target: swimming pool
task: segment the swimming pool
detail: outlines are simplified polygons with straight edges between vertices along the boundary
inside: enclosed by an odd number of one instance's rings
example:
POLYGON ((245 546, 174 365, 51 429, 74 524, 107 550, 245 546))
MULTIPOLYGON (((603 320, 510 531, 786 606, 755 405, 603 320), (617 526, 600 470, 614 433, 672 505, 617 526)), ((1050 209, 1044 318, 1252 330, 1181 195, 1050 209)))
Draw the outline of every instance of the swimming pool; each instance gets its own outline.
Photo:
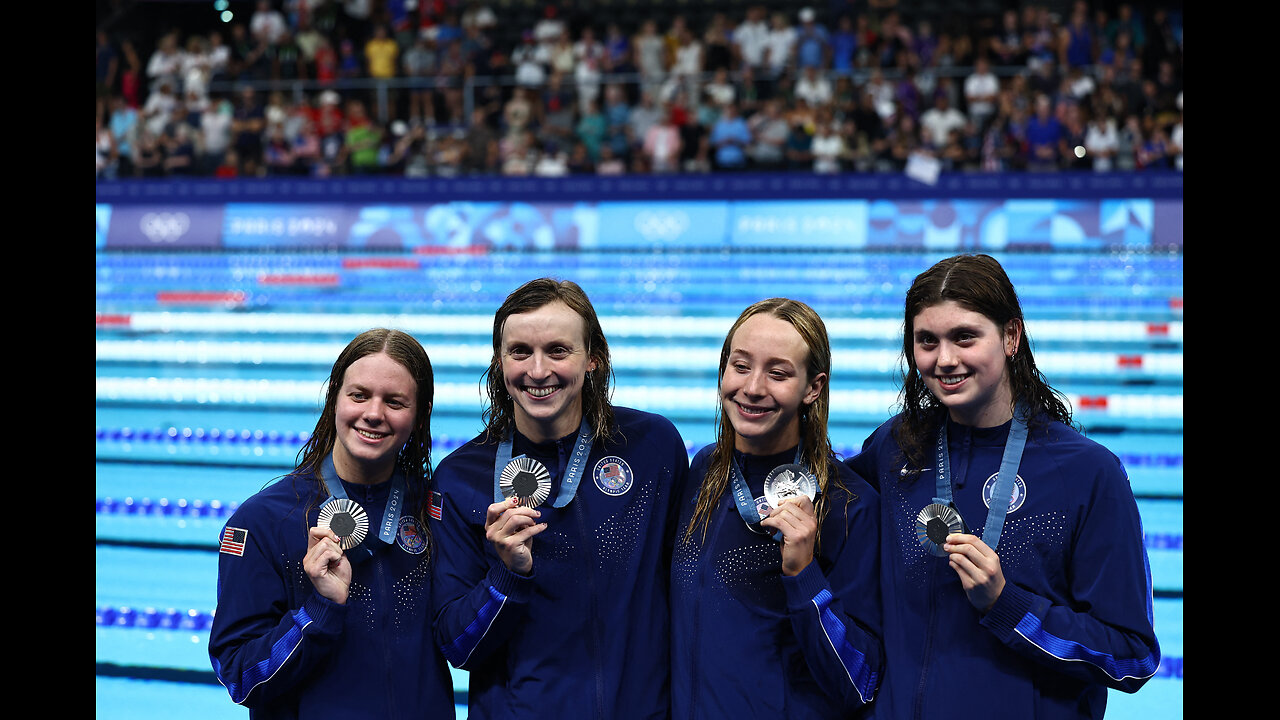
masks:
MULTIPOLYGON (((97 252, 96 407, 96 510, 98 717, 164 717, 164 709, 180 701, 189 720, 244 716, 213 679, 205 647, 214 608, 218 536, 225 518, 248 496, 290 468, 315 421, 328 369, 347 339, 366 328, 383 325, 411 331, 429 351, 436 375, 432 458, 437 461, 480 429, 481 375, 489 360, 492 314, 506 294, 524 281, 545 274, 576 280, 591 295, 611 344, 617 375, 614 402, 670 416, 692 453, 713 439, 716 365, 723 336, 742 307, 766 296, 785 295, 806 301, 823 315, 833 342, 831 434, 838 453, 848 456, 893 409, 902 295, 913 276, 944 255, 922 251, 711 251, 670 249, 655 251, 497 252, 427 256, 411 252, 97 252)), ((1182 253, 1102 250, 997 253, 1021 294, 1038 364, 1070 401, 1086 431, 1125 461, 1143 518, 1156 593, 1155 618, 1165 660, 1160 673, 1136 696, 1113 695, 1109 718, 1181 717, 1182 687, 1183 364, 1182 253)), ((454 673, 463 692, 466 674, 454 673)))

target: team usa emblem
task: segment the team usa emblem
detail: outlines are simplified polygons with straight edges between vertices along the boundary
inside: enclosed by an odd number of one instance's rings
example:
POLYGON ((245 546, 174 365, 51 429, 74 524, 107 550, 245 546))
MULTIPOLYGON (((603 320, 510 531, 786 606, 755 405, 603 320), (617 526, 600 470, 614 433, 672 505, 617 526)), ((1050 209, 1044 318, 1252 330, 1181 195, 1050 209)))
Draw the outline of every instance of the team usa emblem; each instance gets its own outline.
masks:
MULTIPOLYGON (((1023 479, 1019 476, 1015 475, 1014 490, 1009 502, 1008 513, 1014 513, 1021 507, 1026 498, 1027 489, 1023 479)), ((992 496, 999 472, 993 474, 985 481, 982 492, 983 501, 989 509, 992 503, 992 496)))
POLYGON ((617 456, 608 456, 601 459, 596 465, 593 471, 593 476, 597 487, 607 495, 619 496, 629 491, 633 484, 634 476, 631 469, 624 459, 617 456))
POLYGON ((427 547, 427 537, 413 516, 402 516, 400 520, 396 540, 397 545, 406 552, 416 555, 425 551, 427 547))

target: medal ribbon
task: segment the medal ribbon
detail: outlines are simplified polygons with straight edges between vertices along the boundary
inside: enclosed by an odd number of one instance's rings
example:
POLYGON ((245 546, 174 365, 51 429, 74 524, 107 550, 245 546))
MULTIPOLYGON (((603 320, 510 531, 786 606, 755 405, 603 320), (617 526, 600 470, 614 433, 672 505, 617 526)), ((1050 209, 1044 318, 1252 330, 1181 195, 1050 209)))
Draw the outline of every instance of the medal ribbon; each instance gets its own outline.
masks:
MULTIPOLYGON (((731 455, 730 472, 733 495, 739 514, 748 526, 759 525, 761 519, 748 485, 736 459, 731 455)), ((801 462, 801 445, 797 446, 794 460, 794 464, 804 467, 807 473, 808 469, 801 462)), ((776 531, 773 536, 774 541, 781 541, 782 537, 781 531, 776 531)))
MULTIPOLYGON (((594 442, 594 436, 590 425, 585 416, 581 422, 573 453, 568 464, 559 492, 551 506, 558 508, 563 507, 573 500, 594 442)), ((500 488, 500 476, 502 471, 513 459, 513 438, 509 437, 500 443, 495 457, 494 480, 494 502, 501 502, 505 499, 500 488)))
MULTIPOLYGON (((378 529, 377 536, 383 543, 390 544, 394 542, 403 508, 406 483, 406 478, 402 468, 397 466, 393 472, 391 489, 383 515, 382 523, 378 529)), ((333 461, 332 452, 325 459, 322 474, 322 478, 332 478, 333 482, 325 482, 333 499, 347 499, 347 494, 333 461)), ((347 552, 362 551, 365 555, 356 554, 353 559, 362 559, 372 555, 376 548, 366 547, 366 542, 347 552)))
MULTIPOLYGON (((1013 415, 990 505, 981 538, 993 551, 997 547, 1012 496, 1017 472, 1027 436, 1026 407, 1020 405, 1013 415)), ((936 449, 936 495, 934 502, 953 507, 947 430, 948 420, 944 418, 939 431, 936 449)))

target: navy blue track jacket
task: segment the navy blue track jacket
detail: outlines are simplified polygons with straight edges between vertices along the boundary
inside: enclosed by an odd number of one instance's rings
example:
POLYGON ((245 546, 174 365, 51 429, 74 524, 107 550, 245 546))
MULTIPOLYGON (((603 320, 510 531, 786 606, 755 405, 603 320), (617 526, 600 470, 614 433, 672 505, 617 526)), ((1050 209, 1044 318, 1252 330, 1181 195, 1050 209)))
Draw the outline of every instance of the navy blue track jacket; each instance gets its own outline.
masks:
MULTIPOLYGON (((703 540, 700 528, 686 541, 686 532, 713 446, 707 446, 692 459, 690 482, 683 497, 672 568, 673 662, 673 716, 675 720, 814 718, 855 718, 875 697, 881 674, 879 571, 879 499, 877 493, 844 465, 833 460, 831 471, 846 487, 829 491, 829 510, 822 524, 813 562, 794 578, 782 575, 780 546, 771 536, 752 531, 740 516, 730 488, 715 507, 703 540)), ((763 495, 763 480, 771 469, 794 460, 795 448, 777 455, 760 457, 736 454, 754 499, 763 495)))
MULTIPOLYGON (((208 646, 212 667, 234 701, 248 707, 252 719, 345 720, 368 717, 413 719, 454 717, 453 683, 449 668, 430 639, 430 571, 425 538, 416 519, 402 516, 394 545, 369 537, 364 542, 378 548, 370 558, 354 564, 350 596, 341 606, 316 593, 301 564, 308 547, 307 529, 316 525, 318 508, 310 507, 318 481, 313 475, 275 482, 243 503, 227 521, 219 561, 218 598, 208 646)), ((370 535, 375 535, 393 483, 389 481, 372 486, 343 483, 348 497, 361 505, 370 516, 370 535)))
POLYGON ((484 442, 484 434, 454 451, 440 463, 435 478, 441 497, 441 519, 432 525, 439 553, 435 578, 435 639, 451 663, 470 672, 469 718, 532 718, 567 717, 601 720, 667 718, 670 712, 668 577, 675 498, 688 476, 688 451, 674 425, 662 416, 616 406, 620 436, 594 444, 574 499, 562 508, 553 508, 577 435, 538 445, 515 433, 513 458, 524 454, 541 462, 552 476, 550 500, 539 508, 548 527, 532 541, 533 575, 527 578, 508 571, 485 536, 486 508, 494 502, 494 469, 497 444, 484 442))
MULTIPOLYGON (((935 496, 935 469, 927 466, 913 482, 902 482, 903 459, 891 433, 896 417, 878 427, 848 464, 880 489, 883 510, 882 585, 884 604, 885 682, 873 708, 875 718, 923 720, 941 717, 980 717, 992 720, 1059 720, 1103 717, 1109 687, 1133 693, 1155 673, 1161 656, 1153 628, 1151 579, 1139 513, 1123 465, 1113 453, 1062 423, 1032 424, 1017 474, 1015 491, 996 550, 1006 584, 996 604, 984 615, 971 604, 947 558, 929 555, 916 536, 915 517, 935 496)), ((948 421, 948 444, 955 503, 970 533, 981 537, 991 493, 1011 423, 992 428, 973 428, 948 421)))

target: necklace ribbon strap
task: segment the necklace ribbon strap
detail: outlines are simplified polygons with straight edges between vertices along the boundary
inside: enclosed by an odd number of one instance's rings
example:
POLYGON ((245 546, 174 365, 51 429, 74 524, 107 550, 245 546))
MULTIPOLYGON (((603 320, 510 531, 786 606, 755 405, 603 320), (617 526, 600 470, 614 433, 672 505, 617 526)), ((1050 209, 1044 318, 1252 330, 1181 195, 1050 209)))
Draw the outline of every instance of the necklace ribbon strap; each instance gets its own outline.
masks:
MULTIPOLYGON (((1006 441, 998 474, 981 539, 993 550, 997 548, 1013 492, 1017 473, 1028 432, 1025 406, 1019 405, 1012 418, 1009 435, 1006 441)), ((936 495, 933 502, 954 507, 951 482, 947 428, 948 420, 944 418, 939 431, 936 449, 936 495)))
MULTIPOLYGON (((733 494, 738 513, 749 527, 756 526, 762 521, 754 499, 751 495, 749 487, 736 459, 731 453, 730 471, 733 494)), ((801 453, 802 444, 797 446, 793 463, 803 467, 801 453)), ((781 541, 782 537, 781 530, 773 534, 774 541, 781 541)))
MULTIPOLYGON (((589 421, 584 417, 581 422, 573 453, 569 462, 557 496, 552 503, 553 507, 560 508, 572 501, 575 496, 594 442, 594 436, 589 421)), ((513 459, 513 437, 509 436, 500 443, 495 457, 494 474, 494 503, 503 502, 505 498, 500 485, 500 478, 502 471, 513 459)))

